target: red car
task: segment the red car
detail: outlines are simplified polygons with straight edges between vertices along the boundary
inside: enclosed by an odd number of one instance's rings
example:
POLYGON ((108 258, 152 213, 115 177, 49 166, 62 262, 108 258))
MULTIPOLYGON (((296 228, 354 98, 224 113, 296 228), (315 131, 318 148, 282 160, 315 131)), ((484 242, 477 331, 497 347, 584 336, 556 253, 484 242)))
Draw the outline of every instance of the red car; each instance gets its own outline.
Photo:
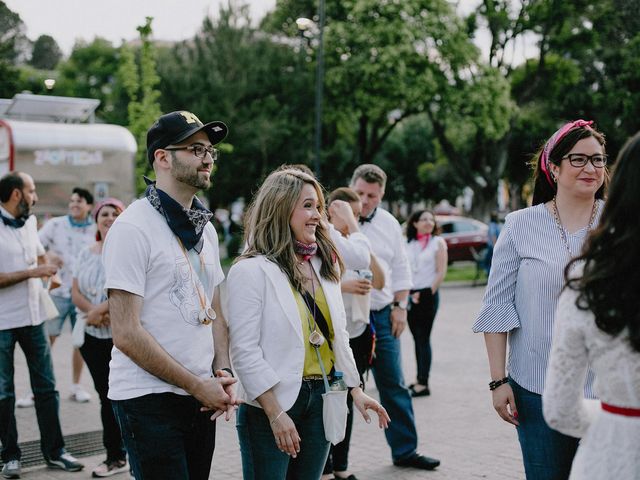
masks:
POLYGON ((441 235, 446 241, 448 249, 448 260, 450 264, 457 261, 477 261, 484 256, 483 251, 486 247, 488 236, 488 227, 485 223, 471 218, 451 215, 436 215, 436 220, 441 230, 441 235))

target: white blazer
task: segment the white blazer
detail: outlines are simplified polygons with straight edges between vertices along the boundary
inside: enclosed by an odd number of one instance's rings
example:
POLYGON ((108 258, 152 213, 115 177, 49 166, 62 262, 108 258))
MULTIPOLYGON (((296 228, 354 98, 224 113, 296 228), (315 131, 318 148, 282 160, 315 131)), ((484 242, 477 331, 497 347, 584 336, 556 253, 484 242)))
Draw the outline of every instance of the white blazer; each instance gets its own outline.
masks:
MULTIPOLYGON (((286 411, 292 407, 299 393, 302 380, 305 352, 301 321, 298 306, 287 277, 277 265, 263 256, 239 260, 231 269, 227 278, 229 339, 232 364, 240 382, 239 396, 249 404, 260 408, 256 398, 272 388, 282 409, 286 411)), ((345 326, 346 318, 339 283, 328 281, 320 276, 321 259, 314 257, 311 262, 321 284, 329 307, 334 333, 333 349, 336 369, 344 372, 344 380, 349 387, 359 386, 359 377, 345 326)))

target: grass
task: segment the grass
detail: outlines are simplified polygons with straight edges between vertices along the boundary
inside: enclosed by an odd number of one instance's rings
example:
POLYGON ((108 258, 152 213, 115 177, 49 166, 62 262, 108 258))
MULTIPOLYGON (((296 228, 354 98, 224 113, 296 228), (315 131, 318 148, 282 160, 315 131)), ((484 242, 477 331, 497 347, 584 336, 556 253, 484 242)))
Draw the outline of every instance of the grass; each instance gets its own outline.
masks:
MULTIPOLYGON (((466 281, 471 282, 476 280, 476 264, 473 262, 457 262, 449 265, 444 281, 445 282, 457 282, 466 281)), ((481 272, 478 280, 482 281, 487 279, 484 272, 481 272)))

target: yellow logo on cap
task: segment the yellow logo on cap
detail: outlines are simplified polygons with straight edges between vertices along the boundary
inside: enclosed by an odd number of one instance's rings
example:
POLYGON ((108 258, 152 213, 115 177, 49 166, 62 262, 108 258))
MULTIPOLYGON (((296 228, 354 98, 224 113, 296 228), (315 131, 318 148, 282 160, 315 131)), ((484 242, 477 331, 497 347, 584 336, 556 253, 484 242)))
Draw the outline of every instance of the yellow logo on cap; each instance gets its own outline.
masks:
POLYGON ((184 117, 188 124, 189 123, 193 123, 202 124, 202 123, 195 114, 192 113, 187 111, 180 111, 179 113, 184 117))

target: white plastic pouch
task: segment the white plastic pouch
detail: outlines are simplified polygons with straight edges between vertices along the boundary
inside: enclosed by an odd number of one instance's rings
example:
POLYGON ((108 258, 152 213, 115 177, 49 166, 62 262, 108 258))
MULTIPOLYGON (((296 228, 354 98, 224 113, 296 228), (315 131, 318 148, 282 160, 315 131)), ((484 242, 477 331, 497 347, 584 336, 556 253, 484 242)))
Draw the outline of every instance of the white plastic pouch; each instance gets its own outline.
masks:
POLYGON ((45 320, 50 320, 57 317, 59 314, 58 310, 49 293, 42 285, 42 282, 38 281, 40 290, 39 289, 39 294, 40 306, 43 310, 45 320))
POLYGON ((72 344, 75 348, 79 348, 83 346, 85 337, 86 318, 83 315, 82 317, 78 316, 75 324, 72 331, 72 344))
POLYGON ((323 422, 326 440, 335 445, 341 442, 345 436, 347 416, 348 411, 347 406, 347 390, 339 390, 337 391, 328 391, 322 395, 323 399, 323 422))

